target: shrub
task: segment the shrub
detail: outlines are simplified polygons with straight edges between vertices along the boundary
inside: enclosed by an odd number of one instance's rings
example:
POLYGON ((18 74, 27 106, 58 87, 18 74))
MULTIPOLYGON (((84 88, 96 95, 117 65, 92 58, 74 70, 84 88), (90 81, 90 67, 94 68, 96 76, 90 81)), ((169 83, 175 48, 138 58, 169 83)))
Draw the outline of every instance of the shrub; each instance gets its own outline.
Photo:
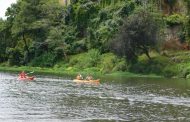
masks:
POLYGON ((124 58, 120 58, 115 55, 112 53, 106 53, 102 55, 101 56, 101 65, 100 63, 98 67, 100 67, 101 71, 104 73, 109 73, 113 71, 126 71, 128 70, 128 66, 125 59, 124 58))
POLYGON ((99 50, 93 49, 89 51, 87 52, 89 53, 85 53, 72 56, 69 61, 69 66, 78 68, 88 72, 97 72, 101 71, 103 73, 108 73, 114 71, 126 71, 128 67, 127 66, 125 59, 121 59, 117 57, 117 56, 112 53, 106 53, 102 55, 101 56, 99 50))
POLYGON ((90 67, 92 68, 87 68, 83 70, 86 71, 88 73, 93 74, 95 72, 99 72, 101 70, 99 68, 95 67, 90 67))
POLYGON ((54 54, 50 53, 45 53, 42 55, 34 58, 34 60, 31 60, 33 61, 29 64, 32 66, 48 67, 52 67, 54 65, 56 56, 54 54))
POLYGON ((178 76, 183 78, 187 78, 187 76, 190 77, 188 76, 190 73, 190 64, 188 63, 181 63, 175 66, 178 68, 176 69, 178 72, 178 76))
POLYGON ((184 17, 178 14, 173 14, 173 15, 166 17, 165 20, 167 25, 172 26, 176 25, 183 24, 184 18, 184 17))
POLYGON ((21 63, 21 57, 22 57, 21 53, 18 49, 14 48, 9 48, 6 53, 9 55, 8 61, 10 66, 11 64, 11 66, 14 65, 20 65, 21 63))
POLYGON ((124 58, 121 59, 116 63, 114 69, 113 67, 113 71, 127 71, 128 70, 128 66, 124 58))
POLYGON ((90 50, 86 53, 79 54, 71 57, 69 63, 72 67, 73 66, 84 69, 84 68, 95 67, 96 67, 100 60, 100 52, 98 50, 94 49, 90 50))
POLYGON ((115 38, 111 41, 110 45, 110 49, 114 51, 117 55, 121 56, 125 56, 129 63, 133 63, 137 61, 139 54, 140 56, 143 52, 150 60, 149 51, 151 49, 155 49, 158 43, 158 38, 160 30, 160 26, 158 24, 157 19, 158 21, 158 16, 156 16, 152 13, 143 8, 144 9, 139 9, 133 14, 124 20, 125 21, 120 30, 117 34, 115 38))
POLYGON ((87 57, 87 53, 80 53, 82 54, 75 55, 70 57, 69 61, 69 65, 74 67, 83 68, 84 68, 84 65, 82 63, 84 62, 86 57, 87 57))
POLYGON ((169 78, 177 75, 178 73, 178 71, 175 66, 168 66, 164 68, 163 73, 163 74, 165 77, 169 77, 169 78))
MULTIPOLYGON (((138 73, 148 74, 151 73, 161 75, 163 72, 163 67, 166 67, 168 65, 169 61, 169 59, 163 56, 158 56, 154 57, 153 56, 151 60, 148 60, 146 56, 145 58, 145 55, 141 55, 143 56, 140 56, 138 62, 134 64, 130 65, 129 69, 131 72, 138 73)), ((156 54, 151 54, 154 55, 156 54)))
POLYGON ((87 55, 88 59, 87 57, 87 62, 89 65, 89 66, 93 67, 97 66, 98 62, 99 64, 100 58, 100 52, 98 50, 94 49, 93 49, 89 51, 87 55))

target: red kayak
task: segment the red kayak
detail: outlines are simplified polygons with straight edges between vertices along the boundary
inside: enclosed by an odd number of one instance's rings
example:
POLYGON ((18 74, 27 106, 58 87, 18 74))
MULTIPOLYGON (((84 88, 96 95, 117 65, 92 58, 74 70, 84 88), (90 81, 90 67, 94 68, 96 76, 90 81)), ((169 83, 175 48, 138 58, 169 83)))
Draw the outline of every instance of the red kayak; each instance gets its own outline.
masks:
POLYGON ((28 76, 24 78, 22 77, 18 77, 18 80, 29 81, 34 80, 35 77, 34 76, 28 77, 28 76))

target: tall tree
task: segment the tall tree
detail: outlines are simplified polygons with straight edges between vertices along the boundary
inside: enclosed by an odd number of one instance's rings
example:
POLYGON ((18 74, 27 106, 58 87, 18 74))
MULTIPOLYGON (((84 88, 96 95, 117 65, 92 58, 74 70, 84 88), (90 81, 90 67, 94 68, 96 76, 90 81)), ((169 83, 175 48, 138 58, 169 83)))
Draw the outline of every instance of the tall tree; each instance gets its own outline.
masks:
POLYGON ((138 55, 142 53, 145 53, 150 60, 151 58, 149 55, 149 50, 155 46, 157 41, 157 38, 159 30, 159 26, 157 26, 156 20, 152 14, 144 9, 141 9, 136 12, 136 13, 131 15, 127 18, 125 20, 124 24, 121 28, 116 38, 116 39, 113 40, 112 45, 113 43, 112 48, 117 54, 122 56, 126 56, 127 60, 130 61, 135 61, 138 55))
POLYGON ((37 7, 39 3, 39 0, 32 0, 34 1, 26 0, 19 0, 17 4, 19 4, 19 6, 17 12, 18 12, 15 16, 13 21, 12 32, 13 36, 19 39, 23 40, 24 44, 24 50, 25 50, 27 54, 26 55, 26 64, 29 60, 29 55, 30 53, 28 39, 26 38, 30 38, 31 34, 32 36, 32 31, 34 27, 33 24, 38 18, 38 15, 39 11, 37 7))
POLYGON ((187 31, 187 39, 190 44, 190 0, 183 0, 186 2, 187 12, 187 17, 186 15, 187 19, 186 29, 187 31))
POLYGON ((7 38, 6 28, 5 21, 3 21, 0 17, 0 62, 4 61, 6 58, 6 52, 5 54, 6 50, 7 44, 6 42, 7 38))

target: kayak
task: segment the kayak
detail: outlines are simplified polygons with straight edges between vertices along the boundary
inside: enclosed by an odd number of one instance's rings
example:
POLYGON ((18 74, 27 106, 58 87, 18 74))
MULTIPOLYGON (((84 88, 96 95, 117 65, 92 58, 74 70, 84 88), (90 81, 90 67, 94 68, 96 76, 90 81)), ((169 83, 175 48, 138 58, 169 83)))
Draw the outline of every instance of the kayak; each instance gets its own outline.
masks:
POLYGON ((27 76, 26 78, 18 77, 18 80, 29 81, 34 80, 34 76, 29 77, 27 76))
POLYGON ((73 81, 77 83, 99 83, 100 81, 100 79, 94 80, 82 80, 74 79, 73 81))

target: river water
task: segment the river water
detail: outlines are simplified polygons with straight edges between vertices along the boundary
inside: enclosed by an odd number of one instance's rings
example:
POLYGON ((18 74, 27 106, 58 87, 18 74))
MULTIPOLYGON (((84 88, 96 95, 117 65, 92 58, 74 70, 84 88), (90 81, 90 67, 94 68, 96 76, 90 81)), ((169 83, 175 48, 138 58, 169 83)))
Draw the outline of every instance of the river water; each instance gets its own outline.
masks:
POLYGON ((123 121, 146 121, 144 122, 153 121, 190 121, 190 81, 182 79, 142 78, 127 78, 123 77, 115 78, 102 78, 103 83, 97 84, 79 84, 72 82, 71 78, 64 78, 41 76, 37 76, 36 80, 31 82, 18 81, 15 74, 0 73, 0 121, 41 121, 39 122, 48 121, 88 121, 100 122, 123 121))

